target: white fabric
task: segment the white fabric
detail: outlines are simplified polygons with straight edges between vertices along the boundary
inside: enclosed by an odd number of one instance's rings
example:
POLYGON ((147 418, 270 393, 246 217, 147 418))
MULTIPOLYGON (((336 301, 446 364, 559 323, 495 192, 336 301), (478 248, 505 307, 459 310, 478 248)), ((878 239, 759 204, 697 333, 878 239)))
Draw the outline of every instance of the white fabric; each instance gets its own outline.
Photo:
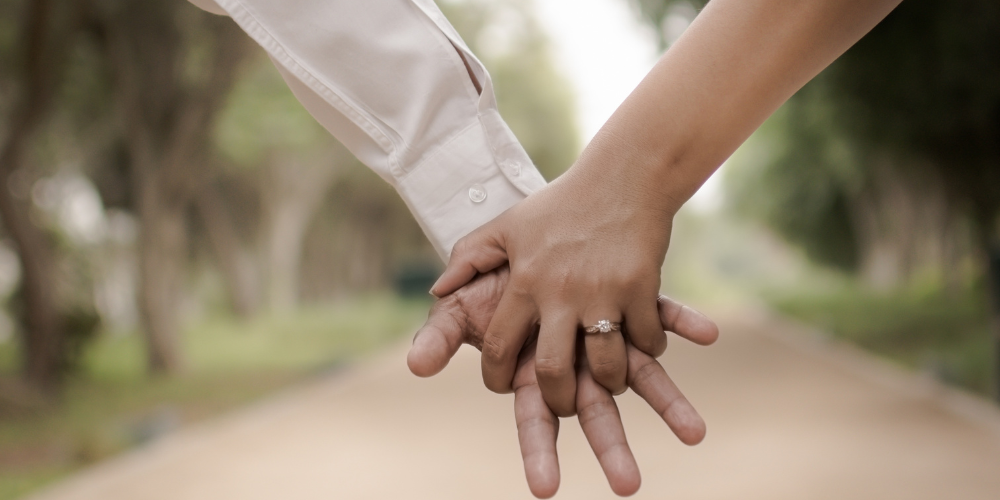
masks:
POLYGON ((396 188, 443 259, 447 258, 456 241, 546 184, 497 111, 490 77, 432 0, 190 0, 207 11, 227 14, 267 51, 292 90, 308 111, 358 158, 396 188), (458 51, 462 52, 483 89, 479 96, 458 51))

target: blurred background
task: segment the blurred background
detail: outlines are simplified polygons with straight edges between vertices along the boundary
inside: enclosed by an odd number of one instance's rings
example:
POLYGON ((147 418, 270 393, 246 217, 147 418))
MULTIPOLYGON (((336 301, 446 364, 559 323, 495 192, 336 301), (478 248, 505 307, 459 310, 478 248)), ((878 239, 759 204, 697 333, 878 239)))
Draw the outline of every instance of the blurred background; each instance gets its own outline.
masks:
MULTIPOLYGON (((326 372, 412 333, 431 304, 425 294, 442 266, 398 196, 323 130, 295 100, 265 55, 228 19, 209 15, 182 0, 3 0, 0 4, 0 499, 16 498, 73 471, 321 372, 326 372)), ((751 307, 778 311, 903 365, 986 397, 996 394, 1000 301, 1000 4, 990 0, 908 0, 859 43, 783 106, 720 170, 679 215, 664 273, 664 289, 679 299, 714 310, 751 307)), ((501 112, 543 174, 550 180, 570 166, 582 148, 657 59, 692 21, 705 2, 684 0, 441 0, 440 6, 493 76, 501 112)))

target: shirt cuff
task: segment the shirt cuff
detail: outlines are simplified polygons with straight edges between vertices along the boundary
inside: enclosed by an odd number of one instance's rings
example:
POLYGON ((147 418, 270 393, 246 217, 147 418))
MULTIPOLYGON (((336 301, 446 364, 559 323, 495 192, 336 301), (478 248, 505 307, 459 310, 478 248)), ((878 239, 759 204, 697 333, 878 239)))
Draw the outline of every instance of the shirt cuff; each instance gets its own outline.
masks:
POLYGON ((396 189, 407 204, 429 239, 441 257, 446 262, 455 243, 461 238, 494 218, 545 185, 544 180, 506 126, 497 131, 491 122, 480 119, 472 123, 435 151, 422 162, 397 180, 396 189), (514 148, 495 149, 497 142, 518 145, 514 148))

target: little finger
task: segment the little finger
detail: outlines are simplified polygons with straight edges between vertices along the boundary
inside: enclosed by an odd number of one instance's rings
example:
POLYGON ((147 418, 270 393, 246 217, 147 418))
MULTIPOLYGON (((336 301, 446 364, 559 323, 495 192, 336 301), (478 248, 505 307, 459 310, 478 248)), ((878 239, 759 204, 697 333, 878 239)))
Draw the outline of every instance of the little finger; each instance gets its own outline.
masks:
POLYGON ((659 363, 654 359, 633 346, 627 346, 629 370, 629 386, 657 412, 681 441, 688 445, 696 445, 704 439, 706 431, 705 422, 676 386, 659 363))
POLYGON ((658 312, 663 329, 672 332, 693 342, 700 345, 711 345, 719 338, 719 329, 716 323, 703 314, 691 308, 662 295, 658 299, 658 312))

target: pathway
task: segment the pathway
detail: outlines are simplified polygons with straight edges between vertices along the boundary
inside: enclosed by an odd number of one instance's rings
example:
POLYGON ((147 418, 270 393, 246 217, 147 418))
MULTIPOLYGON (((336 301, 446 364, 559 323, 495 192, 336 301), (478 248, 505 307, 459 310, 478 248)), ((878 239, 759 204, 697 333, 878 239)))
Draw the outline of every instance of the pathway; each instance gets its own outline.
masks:
MULTIPOLYGON (((757 314, 721 321, 723 336, 717 345, 705 349, 674 339, 663 362, 708 423, 708 438, 693 449, 680 444, 652 411, 631 392, 619 398, 626 430, 643 474, 643 486, 635 498, 812 500, 831 499, 1000 499, 1000 411, 990 404, 894 368, 842 344, 823 341, 799 326, 757 314)), ((136 451, 88 469, 36 495, 31 500, 154 500, 507 499, 530 498, 523 476, 511 409, 512 397, 489 394, 480 383, 477 352, 465 348, 441 376, 426 380, 410 376, 404 364, 406 346, 401 345, 339 374, 330 375, 214 421, 185 429, 136 451)), ((575 421, 564 421, 559 448, 562 465, 562 486, 557 498, 578 499, 614 498, 575 421)))

